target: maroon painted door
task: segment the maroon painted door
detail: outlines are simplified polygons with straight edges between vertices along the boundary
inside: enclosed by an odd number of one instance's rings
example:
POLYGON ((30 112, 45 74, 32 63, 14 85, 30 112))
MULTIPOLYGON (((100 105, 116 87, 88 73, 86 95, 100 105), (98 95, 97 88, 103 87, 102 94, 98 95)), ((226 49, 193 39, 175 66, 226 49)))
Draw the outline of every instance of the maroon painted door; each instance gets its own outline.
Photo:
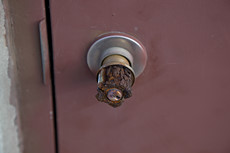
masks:
POLYGON ((66 153, 230 153, 230 147, 230 30, 230 1, 226 0, 142 0, 112 0, 108 1, 102 0, 93 1, 85 0, 50 0, 51 10, 55 79, 59 153, 66 153), (95 97, 97 84, 94 76, 87 67, 86 56, 88 48, 98 35, 110 31, 119 31, 128 33, 136 37, 145 45, 148 55, 148 62, 144 73, 137 79, 133 89, 133 97, 129 99, 119 108, 113 108, 106 104, 97 101, 95 97))

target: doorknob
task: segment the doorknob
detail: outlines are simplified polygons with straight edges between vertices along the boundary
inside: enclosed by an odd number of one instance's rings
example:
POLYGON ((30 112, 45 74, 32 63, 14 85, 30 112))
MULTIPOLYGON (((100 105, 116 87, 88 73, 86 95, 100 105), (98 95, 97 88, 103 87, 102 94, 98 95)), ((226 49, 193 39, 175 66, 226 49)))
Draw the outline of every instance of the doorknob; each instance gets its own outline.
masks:
POLYGON ((88 51, 87 58, 87 63, 90 69, 96 76, 98 85, 97 90, 98 92, 96 96, 97 100, 103 102, 107 103, 113 107, 117 107, 121 105, 125 101, 123 100, 132 96, 131 88, 134 84, 135 80, 143 71, 146 65, 147 59, 147 54, 145 48, 139 40, 132 36, 125 33, 117 32, 110 32, 100 35, 97 39, 91 46, 88 51))

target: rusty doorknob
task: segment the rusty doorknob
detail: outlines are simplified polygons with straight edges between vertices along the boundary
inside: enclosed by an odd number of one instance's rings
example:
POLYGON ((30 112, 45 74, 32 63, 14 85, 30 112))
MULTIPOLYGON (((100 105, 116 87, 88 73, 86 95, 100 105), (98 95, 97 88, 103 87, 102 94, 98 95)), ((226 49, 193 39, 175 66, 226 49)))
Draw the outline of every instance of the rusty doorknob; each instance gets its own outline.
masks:
POLYGON ((96 96, 97 100, 103 102, 107 103, 113 107, 117 107, 121 105, 124 99, 128 98, 132 96, 131 89, 133 85, 135 80, 143 71, 146 65, 147 61, 147 54, 145 48, 139 40, 132 36, 125 33, 117 32, 111 32, 100 35, 96 40, 91 46, 88 51, 87 58, 87 63, 91 71, 96 75, 98 86, 97 90, 98 92, 96 96))

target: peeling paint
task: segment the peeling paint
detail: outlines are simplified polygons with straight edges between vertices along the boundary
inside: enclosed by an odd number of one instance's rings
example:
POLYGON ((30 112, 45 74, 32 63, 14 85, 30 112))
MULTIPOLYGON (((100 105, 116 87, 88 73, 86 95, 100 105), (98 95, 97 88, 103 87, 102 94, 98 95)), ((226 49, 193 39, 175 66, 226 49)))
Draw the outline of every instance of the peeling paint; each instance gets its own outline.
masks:
POLYGON ((6 35, 5 22, 5 14, 3 6, 2 1, 0 1, 0 153, 18 153, 20 152, 19 145, 19 141, 17 131, 17 125, 15 124, 15 120, 17 116, 16 109, 10 102, 11 85, 11 81, 8 75, 9 57, 9 52, 8 48, 6 44, 6 40, 5 35, 6 35))

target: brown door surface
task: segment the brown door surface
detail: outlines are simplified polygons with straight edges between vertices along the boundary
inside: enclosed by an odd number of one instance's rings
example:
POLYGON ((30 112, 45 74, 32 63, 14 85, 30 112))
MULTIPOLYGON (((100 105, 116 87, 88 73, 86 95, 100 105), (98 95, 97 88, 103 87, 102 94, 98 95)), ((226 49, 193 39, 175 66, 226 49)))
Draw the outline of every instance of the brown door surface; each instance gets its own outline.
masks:
POLYGON ((110 0, 50 0, 51 13, 56 95, 59 153, 65 153, 230 153, 230 25, 230 1, 225 0, 110 0), (148 58, 147 66, 143 74, 137 79, 133 89, 133 96, 129 99, 119 108, 113 108, 106 104, 98 102, 95 98, 96 90, 96 78, 87 67, 86 56, 88 48, 98 35, 110 31, 121 31, 135 36, 143 43, 147 50, 148 58))

